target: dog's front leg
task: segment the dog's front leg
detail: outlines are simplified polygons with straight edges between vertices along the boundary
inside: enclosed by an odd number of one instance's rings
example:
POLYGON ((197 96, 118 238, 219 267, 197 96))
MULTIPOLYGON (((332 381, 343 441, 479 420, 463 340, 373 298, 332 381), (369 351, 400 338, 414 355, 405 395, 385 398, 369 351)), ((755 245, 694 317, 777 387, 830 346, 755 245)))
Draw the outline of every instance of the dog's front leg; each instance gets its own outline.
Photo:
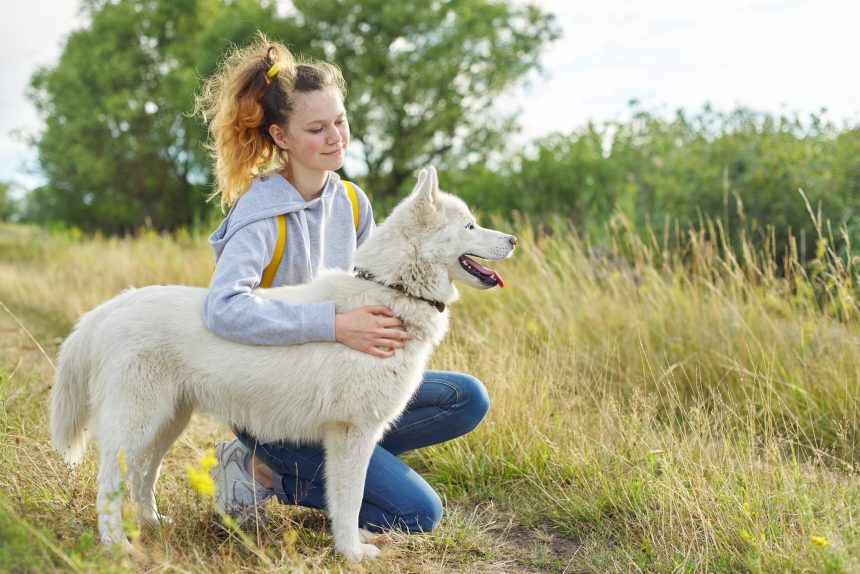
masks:
POLYGON ((328 509, 336 550, 352 561, 376 557, 381 553, 375 545, 361 543, 358 525, 360 507, 362 502, 368 465, 376 443, 372 432, 344 423, 331 424, 324 432, 325 461, 325 480, 328 509))

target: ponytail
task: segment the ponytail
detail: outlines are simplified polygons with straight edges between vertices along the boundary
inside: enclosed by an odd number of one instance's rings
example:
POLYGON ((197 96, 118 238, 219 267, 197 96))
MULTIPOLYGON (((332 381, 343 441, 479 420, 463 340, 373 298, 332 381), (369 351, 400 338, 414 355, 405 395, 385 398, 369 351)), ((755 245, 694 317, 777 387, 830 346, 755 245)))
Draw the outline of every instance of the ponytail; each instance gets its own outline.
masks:
POLYGON ((199 114, 208 125, 210 139, 207 148, 214 163, 215 187, 209 199, 220 197, 220 206, 225 210, 234 204, 247 189, 252 179, 260 173, 289 165, 287 154, 275 144, 269 133, 269 125, 278 125, 285 128, 292 110, 291 94, 334 87, 345 97, 346 88, 340 70, 332 64, 314 61, 297 63, 287 48, 278 42, 270 42, 263 33, 258 33, 257 39, 247 47, 233 49, 219 65, 215 73, 205 81, 200 92, 195 99, 195 114, 199 114))

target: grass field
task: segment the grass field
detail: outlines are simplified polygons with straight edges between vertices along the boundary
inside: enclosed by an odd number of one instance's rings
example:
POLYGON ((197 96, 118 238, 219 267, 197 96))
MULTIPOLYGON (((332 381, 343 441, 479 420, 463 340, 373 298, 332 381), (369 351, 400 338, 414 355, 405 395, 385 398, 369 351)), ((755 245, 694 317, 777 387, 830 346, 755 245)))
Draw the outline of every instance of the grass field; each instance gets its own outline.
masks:
POLYGON ((407 455, 406 460, 432 483, 447 503, 442 525, 431 534, 381 536, 382 559, 353 567, 334 554, 324 517, 318 512, 269 504, 270 523, 241 537, 218 523, 206 501, 188 484, 185 469, 230 432, 227 427, 199 413, 166 458, 158 493, 161 510, 176 521, 172 526, 135 533, 135 553, 125 555, 97 543, 94 457, 91 449, 81 467, 69 469, 48 446, 47 405, 57 347, 80 314, 127 287, 159 283, 206 285, 212 262, 204 236, 145 234, 135 239, 86 238, 15 226, 0 226, 0 571, 17 572, 561 572, 860 572, 860 435, 860 315, 856 298, 858 275, 851 254, 837 257, 822 238, 815 260, 801 268, 789 250, 787 274, 777 273, 774 254, 727 247, 716 225, 690 235, 685 248, 671 248, 668 240, 641 237, 618 224, 610 245, 594 250, 560 226, 538 235, 523 221, 514 230, 520 237, 516 257, 497 266, 508 286, 489 294, 465 290, 452 309, 452 330, 433 358, 430 366, 468 372, 485 381, 493 403, 487 421, 467 437, 407 455))

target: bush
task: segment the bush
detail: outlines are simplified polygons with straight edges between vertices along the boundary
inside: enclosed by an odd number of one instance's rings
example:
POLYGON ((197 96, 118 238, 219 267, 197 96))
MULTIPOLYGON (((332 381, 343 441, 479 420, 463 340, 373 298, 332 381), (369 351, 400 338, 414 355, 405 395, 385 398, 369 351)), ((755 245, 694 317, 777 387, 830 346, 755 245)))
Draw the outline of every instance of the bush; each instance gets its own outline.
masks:
POLYGON ((799 189, 804 191, 814 212, 835 228, 846 227, 849 239, 860 240, 860 225, 855 217, 860 207, 860 126, 839 127, 815 114, 806 119, 786 116, 778 117, 741 108, 724 114, 707 107, 691 117, 679 110, 670 120, 638 109, 629 121, 589 125, 568 135, 554 134, 538 141, 497 168, 480 167, 463 174, 452 174, 445 179, 456 181, 456 192, 485 211, 506 215, 515 210, 543 219, 560 214, 586 235, 600 234, 606 223, 619 212, 643 231, 653 229, 661 234, 666 223, 683 228, 709 218, 722 219, 733 239, 744 229, 751 230, 758 245, 770 241, 783 250, 790 234, 799 237, 801 255, 814 252, 815 225, 799 189), (769 238, 770 228, 778 230, 769 238))

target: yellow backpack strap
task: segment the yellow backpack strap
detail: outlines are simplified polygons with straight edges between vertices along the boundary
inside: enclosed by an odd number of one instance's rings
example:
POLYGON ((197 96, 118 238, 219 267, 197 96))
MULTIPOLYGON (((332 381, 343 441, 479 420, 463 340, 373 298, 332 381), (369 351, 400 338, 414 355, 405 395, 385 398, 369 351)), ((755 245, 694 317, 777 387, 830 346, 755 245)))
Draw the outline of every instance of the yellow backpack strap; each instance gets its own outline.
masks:
POLYGON ((286 215, 282 214, 277 217, 278 234, 275 249, 271 261, 264 270, 261 282, 259 287, 266 288, 271 287, 276 271, 280 264, 284 251, 286 239, 286 215))
POLYGON ((348 196, 352 205, 353 219, 355 229, 358 230, 359 222, 359 217, 358 202, 354 184, 345 180, 341 180, 348 194, 348 196))
MULTIPOLYGON (((286 240, 286 215, 282 214, 277 217, 278 235, 275 249, 271 261, 264 270, 260 285, 260 287, 265 288, 271 287, 275 274, 283 256, 286 240)), ((358 201, 354 185, 350 182, 343 180, 344 186, 348 194, 352 207, 354 227, 357 231, 359 223, 359 216, 358 201)))

